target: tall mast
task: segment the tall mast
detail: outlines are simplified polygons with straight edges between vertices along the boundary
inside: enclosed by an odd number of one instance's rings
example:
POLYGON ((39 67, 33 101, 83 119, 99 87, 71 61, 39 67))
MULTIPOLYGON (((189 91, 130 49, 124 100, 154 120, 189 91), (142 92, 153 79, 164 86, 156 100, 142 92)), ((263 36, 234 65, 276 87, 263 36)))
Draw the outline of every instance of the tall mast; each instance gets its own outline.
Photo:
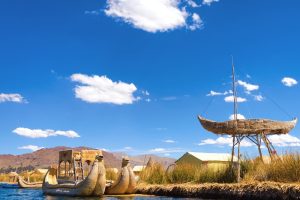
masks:
POLYGON ((233 55, 232 57, 232 76, 233 86, 232 84, 233 89, 234 105, 234 113, 233 111, 234 116, 234 120, 237 120, 237 96, 236 87, 235 72, 233 59, 233 55))

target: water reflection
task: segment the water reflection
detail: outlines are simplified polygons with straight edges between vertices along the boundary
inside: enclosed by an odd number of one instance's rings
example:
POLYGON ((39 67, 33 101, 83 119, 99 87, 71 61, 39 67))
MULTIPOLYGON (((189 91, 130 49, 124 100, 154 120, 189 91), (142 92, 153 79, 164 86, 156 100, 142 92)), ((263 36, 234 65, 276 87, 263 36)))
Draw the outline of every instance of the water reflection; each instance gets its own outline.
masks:
POLYGON ((151 196, 142 195, 114 196, 105 196, 101 198, 99 197, 74 197, 52 196, 46 196, 43 194, 41 189, 27 189, 5 188, 0 188, 0 199, 9 200, 33 200, 31 199, 38 200, 149 200, 179 200, 184 199, 193 200, 190 198, 181 198, 165 197, 151 196))

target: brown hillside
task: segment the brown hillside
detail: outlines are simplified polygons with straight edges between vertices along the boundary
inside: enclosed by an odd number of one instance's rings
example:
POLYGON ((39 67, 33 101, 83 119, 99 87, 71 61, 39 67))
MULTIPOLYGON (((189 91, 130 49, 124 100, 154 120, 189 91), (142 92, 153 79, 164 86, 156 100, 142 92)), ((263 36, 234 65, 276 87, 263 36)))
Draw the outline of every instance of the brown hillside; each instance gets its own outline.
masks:
MULTIPOLYGON (((58 163, 58 152, 63 150, 70 149, 76 150, 89 149, 93 149, 88 147, 77 147, 73 148, 61 146, 51 148, 46 148, 30 153, 19 155, 0 155, 0 168, 6 168, 13 167, 13 168, 30 166, 30 165, 36 168, 46 168, 51 165, 58 163)), ((119 168, 121 164, 122 155, 125 155, 121 153, 112 153, 103 151, 105 163, 107 167, 114 167, 119 168)), ((144 161, 149 159, 149 155, 146 155, 146 160, 144 155, 140 156, 136 156, 130 157, 133 166, 136 165, 143 165, 144 161)), ((168 165, 174 162, 176 160, 169 158, 165 158, 152 155, 153 160, 161 163, 165 165, 168 165)))

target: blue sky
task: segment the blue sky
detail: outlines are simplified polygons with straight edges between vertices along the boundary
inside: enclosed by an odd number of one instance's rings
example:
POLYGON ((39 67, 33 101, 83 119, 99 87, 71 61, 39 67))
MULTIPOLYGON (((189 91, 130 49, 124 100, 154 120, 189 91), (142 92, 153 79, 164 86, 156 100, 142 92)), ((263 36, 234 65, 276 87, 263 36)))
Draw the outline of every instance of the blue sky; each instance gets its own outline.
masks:
MULTIPOLYGON (((300 62, 299 57, 300 47, 299 2, 294 0, 263 1, 203 0, 187 1, 167 0, 133 0, 45 1, 31 0, 25 1, 5 0, 0 2, 0 56, 0 121, 1 154, 19 154, 28 152, 39 147, 70 146, 87 146, 107 149, 111 151, 124 151, 131 154, 153 153, 167 156, 178 157, 186 151, 219 152, 230 152, 227 137, 220 138, 204 130, 195 117, 199 114, 211 119, 223 121, 227 120, 232 113, 232 103, 225 102, 225 98, 230 96, 231 55, 233 55, 239 82, 238 95, 247 101, 239 103, 239 113, 247 118, 260 117, 281 120, 289 120, 300 115, 299 97, 300 62), (207 96, 211 91, 222 93, 217 95, 207 96)), ((300 142, 299 126, 291 132, 291 137, 272 138, 279 151, 292 150, 299 150, 300 142)), ((243 151, 252 156, 258 154, 254 146, 243 147, 243 151)))

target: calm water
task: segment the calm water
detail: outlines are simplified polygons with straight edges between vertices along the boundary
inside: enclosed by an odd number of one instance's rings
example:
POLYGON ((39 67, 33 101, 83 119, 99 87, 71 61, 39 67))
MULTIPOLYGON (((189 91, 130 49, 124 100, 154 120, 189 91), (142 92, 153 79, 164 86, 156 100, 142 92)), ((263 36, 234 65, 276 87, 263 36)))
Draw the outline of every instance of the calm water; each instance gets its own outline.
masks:
POLYGON ((114 197, 94 198, 77 198, 71 197, 73 198, 67 197, 55 197, 43 195, 42 190, 38 189, 20 189, 4 188, 0 188, 0 200, 7 200, 5 199, 12 200, 74 200, 103 200, 119 200, 117 199, 124 200, 145 200, 149 199, 150 200, 176 200, 183 199, 185 198, 180 198, 160 197, 145 196, 127 197, 114 197))

